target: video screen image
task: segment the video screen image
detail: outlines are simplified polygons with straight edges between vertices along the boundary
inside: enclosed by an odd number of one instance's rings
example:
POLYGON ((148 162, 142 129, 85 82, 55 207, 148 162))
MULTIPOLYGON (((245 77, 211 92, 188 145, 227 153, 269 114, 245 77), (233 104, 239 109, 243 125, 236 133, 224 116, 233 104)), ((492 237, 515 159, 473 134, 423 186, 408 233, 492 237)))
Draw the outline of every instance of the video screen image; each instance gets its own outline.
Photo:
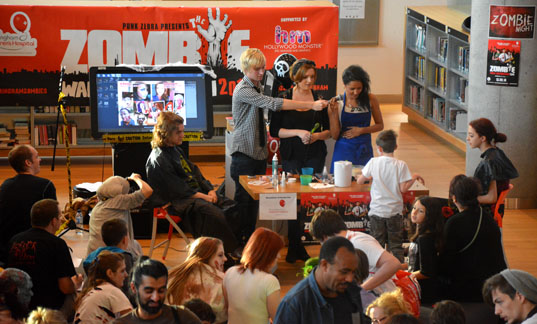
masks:
POLYGON ((185 104, 185 81, 118 81, 118 98, 121 98, 117 118, 118 126, 154 126, 161 111, 167 111, 175 113, 183 118, 186 126, 187 122, 185 104))

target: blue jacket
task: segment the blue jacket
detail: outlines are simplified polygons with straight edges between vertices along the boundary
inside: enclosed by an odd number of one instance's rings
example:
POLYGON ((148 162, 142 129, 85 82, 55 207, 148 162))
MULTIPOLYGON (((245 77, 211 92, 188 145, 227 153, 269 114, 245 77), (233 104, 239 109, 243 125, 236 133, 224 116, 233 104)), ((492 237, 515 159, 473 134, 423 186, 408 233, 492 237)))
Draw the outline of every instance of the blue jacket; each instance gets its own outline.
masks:
MULTIPOLYGON (((301 281, 290 290, 281 302, 279 306, 275 317, 274 324, 334 324, 333 311, 332 307, 321 294, 314 274, 317 269, 317 266, 309 276, 301 281)), ((352 314, 352 318, 353 324, 359 323, 361 324, 370 323, 363 314, 360 292, 361 288, 356 284, 350 284, 345 293, 353 305, 355 310, 352 314)))

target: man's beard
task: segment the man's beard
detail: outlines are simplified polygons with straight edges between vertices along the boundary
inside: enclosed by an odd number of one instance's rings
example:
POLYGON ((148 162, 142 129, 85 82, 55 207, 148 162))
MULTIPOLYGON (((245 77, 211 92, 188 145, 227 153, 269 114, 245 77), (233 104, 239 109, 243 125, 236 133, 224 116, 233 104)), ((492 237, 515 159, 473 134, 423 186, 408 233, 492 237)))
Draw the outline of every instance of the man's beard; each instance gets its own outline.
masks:
POLYGON ((164 300, 161 300, 157 302, 158 304, 158 306, 149 306, 149 302, 153 303, 155 302, 149 301, 146 303, 145 304, 141 302, 139 294, 137 297, 139 306, 141 308, 146 312, 149 314, 153 315, 158 313, 161 309, 164 303, 164 300))

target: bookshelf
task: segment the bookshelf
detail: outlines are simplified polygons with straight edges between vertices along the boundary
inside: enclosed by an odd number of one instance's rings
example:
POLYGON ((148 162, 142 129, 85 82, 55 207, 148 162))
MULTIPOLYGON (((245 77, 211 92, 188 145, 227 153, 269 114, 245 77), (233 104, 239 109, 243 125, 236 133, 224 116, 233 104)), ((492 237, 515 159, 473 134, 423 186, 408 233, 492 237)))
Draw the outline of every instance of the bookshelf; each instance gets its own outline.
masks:
POLYGON ((461 27, 463 21, 467 15, 463 13, 444 6, 425 6, 421 7, 408 7, 406 13, 405 52, 405 58, 403 90, 403 111, 409 116, 409 121, 418 125, 448 142, 461 151, 466 152, 466 138, 468 103, 468 84, 470 37, 461 27))
MULTIPOLYGON (((21 144, 30 144, 36 148, 41 156, 51 156, 54 144, 52 137, 56 130, 55 128, 57 115, 56 106, 19 106, 15 107, 0 107, 0 123, 6 129, 12 132, 10 144, 15 140, 21 144)), ((71 135, 70 147, 72 156, 86 156, 98 154, 102 154, 111 155, 111 150, 109 145, 103 149, 103 142, 99 140, 95 140, 91 138, 91 120, 89 111, 89 107, 84 107, 72 106, 67 113, 67 118, 71 135)), ((7 156, 7 154, 12 147, 7 145, 7 141, 2 141, 3 130, 0 126, 0 156, 7 156)), ((57 148, 57 155, 65 155, 65 146, 61 127, 58 131, 59 141, 57 148)), ((63 119, 60 114, 60 125, 63 125, 63 119)))

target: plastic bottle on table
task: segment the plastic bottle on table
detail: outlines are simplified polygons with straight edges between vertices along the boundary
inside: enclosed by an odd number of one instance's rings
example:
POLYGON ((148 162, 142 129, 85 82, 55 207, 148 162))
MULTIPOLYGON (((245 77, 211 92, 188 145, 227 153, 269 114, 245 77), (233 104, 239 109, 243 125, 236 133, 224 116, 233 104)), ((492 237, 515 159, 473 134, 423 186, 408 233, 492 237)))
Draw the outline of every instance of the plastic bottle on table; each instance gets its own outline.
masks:
POLYGON ((272 183, 273 187, 277 187, 279 179, 278 178, 278 158, 276 153, 274 153, 272 161, 272 183))
POLYGON ((329 181, 329 175, 327 171, 327 167, 325 165, 322 172, 322 179, 321 179, 324 184, 327 184, 329 181))
POLYGON ((82 235, 83 233, 83 231, 79 229, 83 228, 83 217, 82 213, 80 209, 78 209, 75 217, 76 227, 77 227, 76 232, 77 234, 82 235))

